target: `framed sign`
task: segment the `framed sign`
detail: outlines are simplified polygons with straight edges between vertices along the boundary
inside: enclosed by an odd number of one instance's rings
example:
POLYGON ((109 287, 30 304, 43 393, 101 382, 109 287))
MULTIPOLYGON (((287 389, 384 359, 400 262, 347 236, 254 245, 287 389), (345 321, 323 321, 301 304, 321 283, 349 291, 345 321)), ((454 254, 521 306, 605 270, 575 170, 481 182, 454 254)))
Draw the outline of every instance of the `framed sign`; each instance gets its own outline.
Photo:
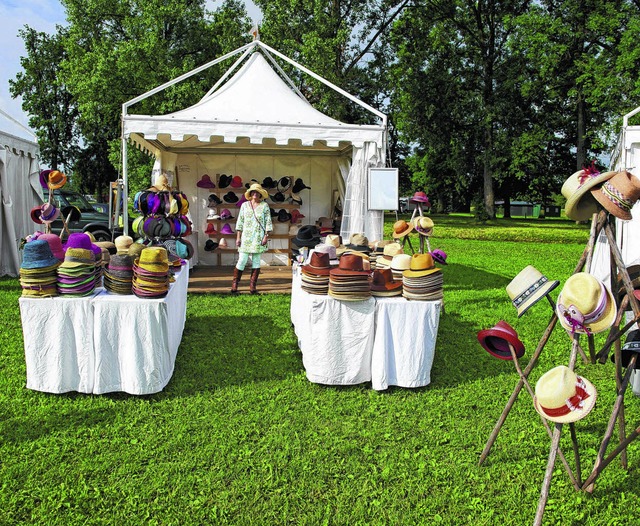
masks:
POLYGON ((369 168, 368 203, 368 210, 397 210, 399 203, 398 176, 398 168, 369 168))

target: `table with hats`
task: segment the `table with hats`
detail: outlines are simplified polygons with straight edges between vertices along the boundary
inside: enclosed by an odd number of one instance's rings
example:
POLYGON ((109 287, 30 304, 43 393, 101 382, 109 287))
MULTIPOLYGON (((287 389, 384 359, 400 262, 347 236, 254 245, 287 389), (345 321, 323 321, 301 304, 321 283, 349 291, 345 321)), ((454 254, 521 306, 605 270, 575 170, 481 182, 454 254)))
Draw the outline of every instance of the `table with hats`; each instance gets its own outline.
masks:
MULTIPOLYGON (((371 245, 363 234, 353 234, 348 244, 343 245, 338 235, 329 234, 321 244, 319 234, 307 243, 305 258, 294 266, 292 280, 291 318, 301 351, 307 378, 314 383, 330 385, 352 385, 369 382, 374 390, 384 390, 391 386, 412 388, 426 386, 431 382, 431 374, 443 297, 443 282, 441 268, 436 267, 432 253, 406 254, 397 240, 408 233, 403 225, 403 234, 394 240, 379 241, 371 245)), ((439 264, 446 264, 446 254, 439 250, 439 264)))
MULTIPOLYGON (((97 243, 87 233, 71 233, 63 245, 61 236, 46 232, 36 232, 25 240, 20 271, 21 297, 19 301, 24 342, 28 388, 51 393, 77 392, 98 394, 116 392, 144 395, 161 391, 171 378, 186 319, 186 306, 188 279, 186 252, 179 256, 179 246, 188 246, 177 230, 165 236, 161 231, 136 243, 130 236, 120 236, 112 242, 97 243)), ((147 192, 147 198, 166 203, 166 225, 183 214, 174 204, 184 195, 155 187, 147 192)))

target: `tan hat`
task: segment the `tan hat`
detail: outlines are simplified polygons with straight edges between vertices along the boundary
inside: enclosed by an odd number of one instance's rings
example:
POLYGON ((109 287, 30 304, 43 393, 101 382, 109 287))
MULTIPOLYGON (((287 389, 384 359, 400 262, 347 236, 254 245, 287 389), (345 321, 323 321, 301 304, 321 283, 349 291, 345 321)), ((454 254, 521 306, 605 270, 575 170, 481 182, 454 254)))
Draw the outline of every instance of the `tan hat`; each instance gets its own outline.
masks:
POLYGON ((560 323, 568 330, 582 334, 598 333, 610 328, 616 318, 617 310, 613 296, 603 283, 589 273, 579 271, 568 278, 557 300, 556 310, 560 323))
POLYGON ((559 280, 550 281, 532 265, 528 265, 507 285, 506 290, 512 302, 518 313, 518 317, 522 316, 528 309, 559 285, 559 280))
POLYGON ((325 244, 330 244, 338 248, 342 245, 341 244, 340 236, 336 234, 328 234, 325 239, 325 244))
POLYGON ((254 183, 249 186, 244 195, 245 199, 250 200, 251 198, 251 194, 254 190, 255 191, 259 192, 263 199, 267 199, 268 198, 268 194, 266 190, 258 183, 254 183))
POLYGON ((417 216, 413 218, 412 223, 414 230, 421 234, 421 235, 428 236, 432 235, 433 231, 434 224, 430 217, 422 216, 417 216))
POLYGON ((559 423, 570 423, 581 419, 588 415, 595 405, 597 394, 595 387, 586 379, 577 375, 567 367, 562 365, 554 368, 545 373, 538 381, 535 388, 534 406, 538 413, 545 419, 559 423))
POLYGON ((394 223, 393 228, 393 232, 392 234, 393 238, 400 238, 405 236, 410 233, 413 229, 412 223, 408 223, 403 220, 399 220, 394 223))
POLYGON ((114 241, 116 248, 118 254, 127 254, 131 245, 133 244, 133 238, 129 236, 125 235, 117 236, 114 241))
POLYGON ((640 197, 640 180, 629 172, 627 170, 618 172, 601 186, 590 191, 593 197, 608 211, 616 217, 623 220, 632 220, 631 209, 640 197))
POLYGON ((389 267, 393 270, 398 271, 403 271, 411 269, 411 264, 412 256, 408 254, 399 254, 394 256, 389 267))
POLYGON ((594 213, 598 212, 599 207, 597 202, 589 190, 603 183, 615 175, 616 172, 611 172, 599 173, 596 168, 590 167, 576 172, 569 177, 562 186, 561 193, 567 200, 565 207, 565 212, 568 217, 576 221, 585 221, 591 218, 594 213))

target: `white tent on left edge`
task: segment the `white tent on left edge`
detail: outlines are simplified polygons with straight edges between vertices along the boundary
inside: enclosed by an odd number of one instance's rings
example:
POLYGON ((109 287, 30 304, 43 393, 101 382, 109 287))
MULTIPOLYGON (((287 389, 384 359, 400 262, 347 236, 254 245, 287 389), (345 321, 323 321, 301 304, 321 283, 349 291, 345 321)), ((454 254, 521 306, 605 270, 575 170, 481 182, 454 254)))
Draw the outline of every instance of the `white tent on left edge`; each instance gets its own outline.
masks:
POLYGON ((0 275, 18 276, 21 263, 19 247, 21 239, 33 232, 36 226, 31 219, 30 212, 32 208, 42 202, 42 191, 39 180, 39 147, 37 143, 0 131, 0 275))
MULTIPOLYGON (((174 186, 194 197, 190 208, 195 232, 202 231, 207 211, 198 195, 197 181, 203 174, 230 173, 242 175, 245 180, 291 175, 302 178, 310 188, 302 197, 303 224, 313 224, 319 217, 330 216, 338 194, 343 205, 341 235, 348 240, 353 233, 364 233, 371 239, 381 239, 383 234, 383 212, 367 210, 368 168, 384 166, 387 146, 387 118, 383 114, 256 39, 251 43, 168 82, 128 102, 123 105, 123 179, 127 187, 127 140, 155 156, 154 173, 166 173, 172 177, 174 186), (240 55, 231 67, 197 104, 167 115, 142 115, 128 114, 128 107, 154 94, 235 55, 240 55), (332 118, 315 109, 302 95, 275 60, 274 55, 326 85, 372 113, 378 123, 367 125, 347 124, 332 118)), ((198 236, 197 245, 201 249, 207 237, 198 236)))

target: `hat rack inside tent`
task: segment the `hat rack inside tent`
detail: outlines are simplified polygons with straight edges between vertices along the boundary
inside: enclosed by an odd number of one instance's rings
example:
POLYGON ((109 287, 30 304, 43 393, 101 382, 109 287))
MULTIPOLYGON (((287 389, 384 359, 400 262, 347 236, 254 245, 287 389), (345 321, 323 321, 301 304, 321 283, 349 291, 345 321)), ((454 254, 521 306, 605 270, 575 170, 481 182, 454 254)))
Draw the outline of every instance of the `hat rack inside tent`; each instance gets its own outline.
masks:
MULTIPOLYGON (((633 355, 623 375, 620 338, 640 319, 640 304, 634 293, 633 284, 616 241, 615 232, 615 217, 603 209, 593 215, 589 239, 573 273, 588 272, 591 264, 595 243, 601 232, 605 234, 611 256, 611 292, 616 299, 624 291, 616 316, 601 350, 596 354, 593 333, 587 333, 589 359, 580 346, 580 333, 566 330, 572 341, 568 367, 574 369, 578 353, 582 355, 584 363, 605 362, 613 345, 616 366, 615 379, 617 397, 593 467, 586 479, 582 478, 577 437, 573 421, 569 425, 575 461, 575 470, 571 470, 559 446, 563 423, 556 423, 552 433, 546 425, 551 441, 548 461, 533 525, 540 525, 549 495, 550 484, 557 455, 561 459, 574 488, 591 493, 597 478, 610 462, 620 455, 623 468, 627 469, 626 447, 640 435, 640 425, 627 436, 624 415, 624 398, 637 357, 633 355), (609 443, 617 423, 619 438, 617 446, 606 456, 609 443), (629 310, 633 312, 632 319, 620 327, 623 314, 629 310)), ((485 461, 511 409, 523 387, 528 387, 529 394, 533 396, 528 385, 528 377, 535 366, 558 321, 555 304, 547 292, 546 296, 552 307, 553 314, 527 366, 522 370, 516 361, 516 367, 519 379, 480 456, 479 466, 485 461)))

